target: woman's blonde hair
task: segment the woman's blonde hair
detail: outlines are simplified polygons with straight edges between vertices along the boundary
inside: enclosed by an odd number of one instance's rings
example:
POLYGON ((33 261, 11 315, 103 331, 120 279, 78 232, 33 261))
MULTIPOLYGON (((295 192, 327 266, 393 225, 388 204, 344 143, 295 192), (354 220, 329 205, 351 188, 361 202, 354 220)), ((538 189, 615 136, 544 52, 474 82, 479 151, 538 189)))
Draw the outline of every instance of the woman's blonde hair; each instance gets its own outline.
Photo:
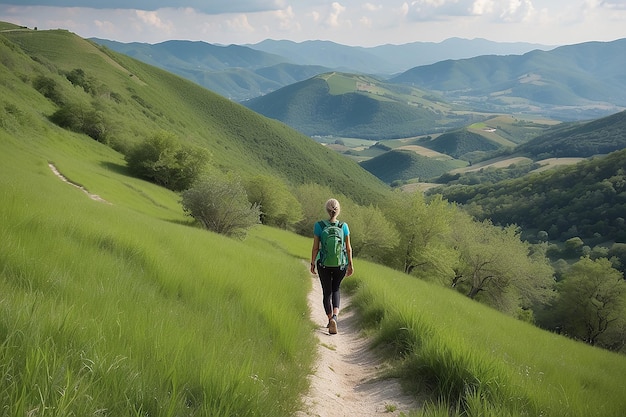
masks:
POLYGON ((331 198, 326 202, 325 206, 326 210, 331 217, 334 216, 338 216, 340 212, 341 208, 340 209, 340 204, 337 199, 331 198))

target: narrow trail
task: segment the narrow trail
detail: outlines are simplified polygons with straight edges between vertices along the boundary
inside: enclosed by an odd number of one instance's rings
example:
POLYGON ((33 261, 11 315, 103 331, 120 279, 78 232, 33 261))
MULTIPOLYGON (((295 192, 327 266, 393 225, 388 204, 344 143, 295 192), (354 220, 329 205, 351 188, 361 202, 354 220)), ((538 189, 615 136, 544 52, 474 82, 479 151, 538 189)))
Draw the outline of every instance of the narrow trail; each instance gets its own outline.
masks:
POLYGON ((350 304, 350 298, 342 294, 342 310, 339 315, 338 334, 330 335, 326 327, 327 321, 323 308, 321 287, 317 275, 311 275, 312 283, 312 290, 309 294, 308 300, 313 322, 320 324, 315 333, 318 340, 318 357, 313 374, 309 376, 311 389, 303 399, 305 409, 299 412, 294 417, 368 417, 409 415, 409 411, 419 407, 415 398, 403 394, 398 380, 381 378, 381 372, 385 369, 384 364, 369 348, 369 340, 360 334, 354 310, 344 308, 350 304))

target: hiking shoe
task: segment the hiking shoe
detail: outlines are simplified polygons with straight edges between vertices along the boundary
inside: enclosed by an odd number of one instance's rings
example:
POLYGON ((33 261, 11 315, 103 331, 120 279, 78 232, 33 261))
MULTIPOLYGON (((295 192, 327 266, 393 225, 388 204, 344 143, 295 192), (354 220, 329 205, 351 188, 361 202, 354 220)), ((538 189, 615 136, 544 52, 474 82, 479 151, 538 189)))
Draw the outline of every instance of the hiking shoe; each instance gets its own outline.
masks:
POLYGON ((333 318, 332 317, 328 324, 329 334, 337 334, 337 323, 335 319, 333 318))

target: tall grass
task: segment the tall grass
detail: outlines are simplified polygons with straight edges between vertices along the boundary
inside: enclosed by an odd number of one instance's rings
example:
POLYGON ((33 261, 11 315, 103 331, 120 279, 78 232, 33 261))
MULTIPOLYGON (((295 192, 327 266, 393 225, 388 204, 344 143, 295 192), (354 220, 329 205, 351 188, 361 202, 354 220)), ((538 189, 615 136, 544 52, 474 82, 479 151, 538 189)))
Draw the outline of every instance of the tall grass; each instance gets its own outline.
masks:
POLYGON ((0 415, 228 416, 289 415, 298 407, 300 394, 305 387, 314 347, 307 310, 308 276, 300 261, 273 246, 264 245, 254 236, 242 243, 190 227, 178 206, 176 194, 156 192, 151 186, 106 169, 107 164, 87 164, 92 159, 115 161, 116 154, 92 141, 55 143, 55 138, 14 140, 5 136, 0 138, 0 199, 0 415), (108 197, 109 205, 91 200, 81 191, 58 180, 46 165, 50 157, 61 161, 58 167, 90 190, 108 197), (145 210, 145 195, 152 195, 154 209, 145 210))
POLYGON ((404 377, 415 392, 431 392, 431 404, 424 407, 420 415, 427 416, 449 415, 486 416, 616 416, 623 416, 626 409, 626 383, 623 377, 626 371, 626 357, 588 346, 538 329, 528 324, 513 319, 472 301, 451 290, 439 288, 378 266, 360 263, 358 279, 345 282, 355 293, 353 304, 358 309, 363 322, 375 336, 378 344, 385 346, 396 362, 396 372, 404 377))

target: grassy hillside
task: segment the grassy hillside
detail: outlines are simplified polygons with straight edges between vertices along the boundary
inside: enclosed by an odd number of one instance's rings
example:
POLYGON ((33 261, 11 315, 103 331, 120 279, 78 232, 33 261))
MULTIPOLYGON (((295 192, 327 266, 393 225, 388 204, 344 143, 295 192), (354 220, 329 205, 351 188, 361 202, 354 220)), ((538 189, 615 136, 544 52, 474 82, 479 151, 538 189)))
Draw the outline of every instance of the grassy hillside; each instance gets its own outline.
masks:
POLYGON ((320 75, 305 81, 290 85, 267 95, 245 102, 246 106, 261 114, 281 121, 308 135, 366 138, 375 140, 406 137, 439 131, 452 127, 470 123, 479 117, 468 114, 455 113, 450 105, 440 101, 434 96, 410 87, 401 87, 383 82, 367 76, 334 72, 320 75))
POLYGON ((61 131, 31 109, 21 108, 9 126, 5 115, 0 132, 0 317, 0 415, 116 415, 120 416, 231 415, 292 415, 298 405, 315 347, 307 318, 306 297, 309 278, 301 263, 266 244, 267 236, 250 237, 244 244, 190 226, 174 193, 127 176, 115 168, 123 163, 120 154, 90 139, 61 131), (58 179, 47 164, 51 163, 70 180, 106 201, 91 200, 82 190, 58 179), (281 265, 281 275, 275 275, 275 265, 281 265))
MULTIPOLYGON (((55 409, 54 415, 89 415, 93 414, 170 416, 183 415, 289 416, 295 412, 312 362, 314 343, 306 309, 306 294, 311 281, 301 260, 308 256, 311 240, 269 228, 256 228, 243 243, 191 227, 179 208, 177 195, 109 168, 121 164, 120 155, 90 139, 65 133, 26 108, 21 115, 31 122, 0 129, 0 219, 0 310, 0 401, 7 416, 22 415, 37 409, 55 409), (61 172, 107 202, 91 200, 84 192, 58 179, 47 165, 52 161, 61 172), (275 275, 276 264, 281 265, 281 274, 275 275)), ((625 357, 580 344, 520 322, 474 302, 457 293, 360 260, 358 274, 345 284, 356 292, 353 307, 359 308, 362 322, 392 357, 393 372, 404 377, 417 395, 458 404, 484 415, 529 415, 619 417, 624 407, 625 357)), ((434 416, 438 407, 428 405, 417 415, 434 416)))
MULTIPOLYGON (((185 142, 204 147, 210 151, 212 164, 222 169, 232 170, 243 176, 261 173, 275 175, 292 184, 315 182, 328 185, 357 200, 373 198, 385 192, 385 186, 355 163, 342 157, 278 122, 267 119, 241 106, 199 87, 191 82, 123 55, 99 47, 66 31, 29 31, 3 32, 0 38, 4 65, 0 66, 5 83, 1 87, 5 96, 42 97, 32 86, 41 75, 52 82, 62 102, 74 103, 84 109, 92 110, 101 117, 109 144, 122 152, 133 144, 161 129, 169 131, 185 142), (69 83, 64 75, 79 67, 94 88, 90 93, 69 83)), ((26 100, 24 106, 35 106, 40 113, 49 116, 59 107, 44 99, 30 103, 26 100)))
POLYGON ((471 131, 467 129, 462 129, 442 134, 431 140, 425 140, 420 143, 421 145, 438 152, 446 154, 459 159, 466 159, 471 160, 471 153, 479 153, 483 154, 487 152, 492 152, 500 148, 500 145, 480 134, 471 131))

